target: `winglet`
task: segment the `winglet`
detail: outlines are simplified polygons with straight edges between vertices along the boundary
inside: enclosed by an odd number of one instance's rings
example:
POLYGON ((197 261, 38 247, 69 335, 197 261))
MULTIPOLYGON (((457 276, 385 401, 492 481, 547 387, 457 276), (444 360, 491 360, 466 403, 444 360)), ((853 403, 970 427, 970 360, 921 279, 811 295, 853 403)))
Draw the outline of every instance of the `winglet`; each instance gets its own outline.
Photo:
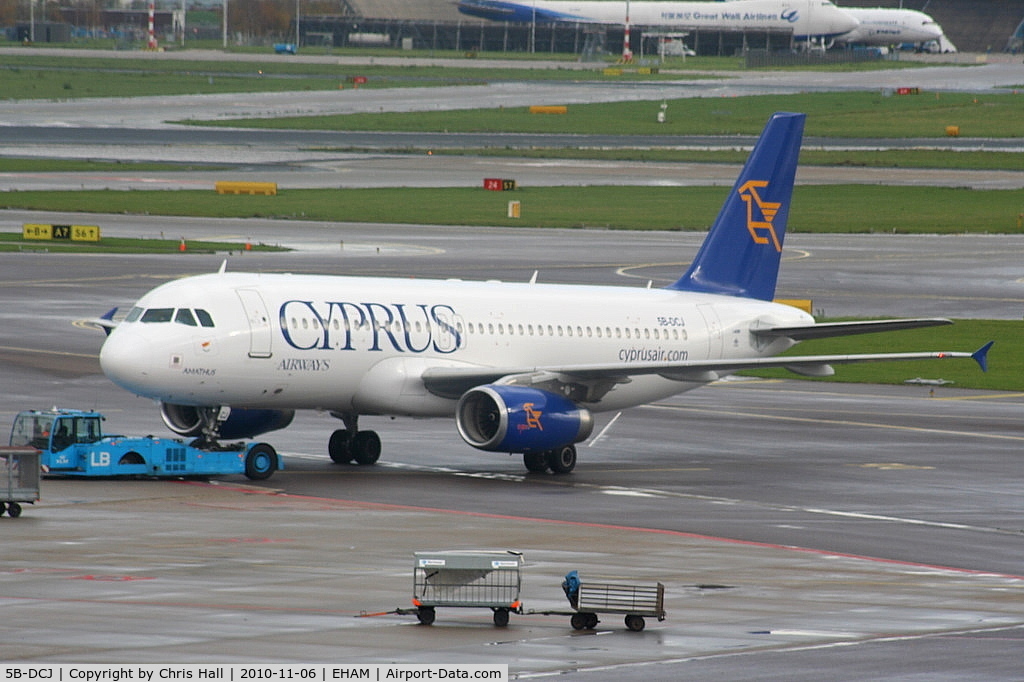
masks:
POLYGON ((988 366, 987 355, 990 349, 993 345, 995 341, 990 341, 971 355, 971 358, 977 362, 983 372, 987 372, 988 366))
POLYGON ((774 295, 806 114, 779 112, 772 115, 743 168, 692 264, 683 277, 667 288, 675 290, 722 294, 771 301, 774 295))
POLYGON ((113 318, 119 308, 115 307, 99 317, 88 322, 93 326, 99 327, 104 330, 105 335, 109 336, 111 332, 117 325, 113 318))

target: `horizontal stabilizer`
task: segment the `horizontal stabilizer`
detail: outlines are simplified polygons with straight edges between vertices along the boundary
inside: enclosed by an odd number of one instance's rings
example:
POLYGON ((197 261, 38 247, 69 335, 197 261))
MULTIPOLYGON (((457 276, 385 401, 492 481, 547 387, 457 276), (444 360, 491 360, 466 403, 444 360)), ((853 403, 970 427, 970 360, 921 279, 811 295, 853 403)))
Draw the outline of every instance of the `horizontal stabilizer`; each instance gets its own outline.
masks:
POLYGON ((879 320, 825 323, 804 326, 786 327, 775 327, 751 330, 755 336, 766 338, 788 338, 794 341, 845 336, 947 325, 952 324, 951 320, 943 318, 914 318, 908 319, 879 320))

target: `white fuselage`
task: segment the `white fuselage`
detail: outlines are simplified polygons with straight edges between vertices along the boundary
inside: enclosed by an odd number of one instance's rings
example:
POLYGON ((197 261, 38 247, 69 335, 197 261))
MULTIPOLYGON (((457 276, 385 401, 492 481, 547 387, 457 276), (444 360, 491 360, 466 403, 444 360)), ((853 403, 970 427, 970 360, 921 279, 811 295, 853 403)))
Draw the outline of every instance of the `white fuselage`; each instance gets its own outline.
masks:
MULTIPOLYGON (((685 2, 637 0, 628 4, 628 22, 635 25, 730 31, 792 31, 795 37, 837 36, 854 29, 857 22, 846 13, 827 0, 736 0, 732 2, 685 2)), ((613 24, 627 23, 627 3, 589 0, 536 0, 505 3, 514 9, 513 16, 520 21, 546 21, 613 24)), ((490 18, 503 19, 500 14, 490 18)))
POLYGON ((837 38, 838 43, 861 44, 873 46, 887 46, 905 43, 923 43, 940 40, 943 36, 942 28, 928 15, 918 11, 906 9, 872 8, 862 8, 844 7, 843 10, 858 20, 859 25, 851 31, 837 38))
MULTIPOLYGON (((450 417, 457 401, 428 392, 420 377, 427 368, 556 368, 594 365, 631 367, 645 363, 771 356, 793 344, 783 339, 759 346, 749 329, 778 325, 814 324, 809 315, 785 305, 728 296, 635 288, 238 273, 225 273, 186 278, 160 286, 138 301, 135 311, 110 334, 99 357, 104 371, 114 382, 139 395, 174 404, 326 410, 347 413, 450 417), (178 310, 206 311, 213 326, 178 322, 178 310)), ((702 382, 671 380, 654 374, 625 379, 595 403, 585 405, 595 412, 638 405, 699 386, 702 382)))

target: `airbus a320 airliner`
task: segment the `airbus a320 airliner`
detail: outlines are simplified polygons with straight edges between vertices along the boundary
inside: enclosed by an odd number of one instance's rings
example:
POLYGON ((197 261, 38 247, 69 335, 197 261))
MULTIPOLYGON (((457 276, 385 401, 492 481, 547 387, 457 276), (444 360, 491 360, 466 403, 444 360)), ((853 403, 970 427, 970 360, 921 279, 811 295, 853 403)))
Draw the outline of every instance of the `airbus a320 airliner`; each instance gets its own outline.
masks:
POLYGON ((530 472, 569 473, 577 463, 576 444, 591 435, 595 413, 637 406, 702 386, 738 370, 784 366, 799 374, 826 376, 837 363, 934 358, 973 358, 985 369, 988 345, 976 352, 931 352, 773 357, 801 340, 949 323, 939 318, 820 324, 798 308, 773 302, 804 123, 804 114, 778 113, 771 117, 690 267, 678 281, 663 289, 225 272, 188 277, 159 286, 142 297, 119 324, 110 311, 101 322, 110 332, 99 355, 103 370, 113 382, 134 393, 160 401, 163 419, 171 430, 204 443, 252 436, 287 427, 297 409, 324 410, 345 423, 329 437, 328 454, 337 463, 373 464, 381 454, 381 441, 376 432, 358 428, 361 416, 452 417, 463 441, 483 451, 521 453, 530 472))

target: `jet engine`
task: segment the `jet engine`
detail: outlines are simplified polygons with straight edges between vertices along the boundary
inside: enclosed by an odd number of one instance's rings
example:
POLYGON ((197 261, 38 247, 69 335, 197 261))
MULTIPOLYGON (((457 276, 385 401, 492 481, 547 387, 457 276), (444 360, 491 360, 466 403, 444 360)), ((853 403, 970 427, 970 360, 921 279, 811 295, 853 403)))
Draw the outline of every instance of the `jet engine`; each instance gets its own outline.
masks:
POLYGON ((470 445, 482 450, 516 453, 528 453, 546 451, 584 440, 592 433, 593 420, 589 411, 579 407, 566 398, 550 392, 528 387, 492 384, 473 388, 462 396, 456 408, 456 422, 461 437, 470 445))
MULTIPOLYGON (((283 410, 232 408, 227 419, 219 424, 218 437, 227 440, 251 438, 261 434, 285 428, 291 423, 294 417, 294 410, 283 410)), ((175 433, 188 437, 198 437, 204 435, 204 425, 214 423, 220 408, 212 407, 200 407, 165 403, 161 403, 161 416, 166 426, 175 433)))

